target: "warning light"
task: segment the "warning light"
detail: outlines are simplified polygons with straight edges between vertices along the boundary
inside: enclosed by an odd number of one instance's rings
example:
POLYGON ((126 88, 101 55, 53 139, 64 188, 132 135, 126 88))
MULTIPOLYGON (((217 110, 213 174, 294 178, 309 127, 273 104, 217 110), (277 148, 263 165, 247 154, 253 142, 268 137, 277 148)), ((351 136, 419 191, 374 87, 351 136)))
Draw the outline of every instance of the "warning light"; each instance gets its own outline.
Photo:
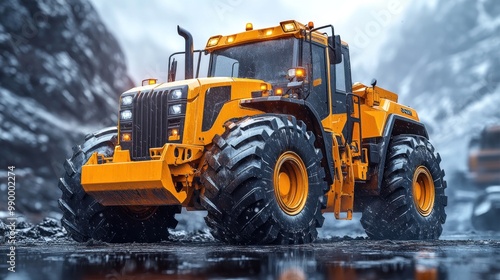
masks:
POLYGON ((168 132, 168 140, 171 141, 180 140, 179 129, 177 128, 173 128, 175 129, 170 129, 168 132))
POLYGON ((251 23, 247 23, 245 29, 246 31, 250 31, 253 30, 253 24, 251 23))
POLYGON ((150 78, 142 80, 142 86, 151 85, 156 84, 158 79, 150 78))
POLYGON ((128 142, 131 141, 131 134, 129 133, 123 133, 122 136, 121 140, 124 142, 128 142))
POLYGON ((304 80, 306 76, 306 72, 305 68, 299 67, 295 68, 292 68, 288 70, 287 76, 289 80, 291 80, 295 79, 298 81, 302 81, 304 80))

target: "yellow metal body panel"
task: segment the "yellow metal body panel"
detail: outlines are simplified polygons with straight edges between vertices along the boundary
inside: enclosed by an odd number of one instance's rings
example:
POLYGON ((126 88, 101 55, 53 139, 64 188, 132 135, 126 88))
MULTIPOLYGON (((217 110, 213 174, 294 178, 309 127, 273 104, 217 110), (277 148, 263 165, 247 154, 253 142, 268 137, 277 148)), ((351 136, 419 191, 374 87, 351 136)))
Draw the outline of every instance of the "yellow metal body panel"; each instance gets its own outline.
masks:
POLYGON ((151 160, 145 161, 132 161, 128 150, 121 150, 120 146, 116 147, 113 158, 105 158, 101 155, 94 154, 82 168, 82 184, 86 192, 93 196, 99 202, 104 205, 173 205, 180 204, 187 206, 191 203, 190 198, 195 187, 193 180, 195 173, 199 173, 203 163, 201 159, 207 145, 211 145, 214 135, 224 133, 224 123, 230 119, 258 114, 263 112, 253 109, 240 107, 239 99, 251 98, 253 92, 259 91, 264 93, 271 88, 269 84, 256 80, 233 78, 206 78, 202 79, 194 79, 165 84, 157 84, 134 88, 129 92, 160 90, 164 87, 172 87, 188 85, 186 113, 182 144, 166 144, 162 147, 150 149, 151 160), (212 127, 206 131, 202 131, 202 118, 205 102, 205 93, 210 87, 231 86, 231 92, 230 101, 224 104, 212 127), (192 156, 188 158, 184 157, 189 149, 192 156))
POLYGON ((196 90, 197 94, 189 95, 187 108, 183 141, 184 144, 204 145, 211 144, 213 137, 217 134, 222 134, 224 130, 223 124, 230 119, 254 115, 262 112, 257 110, 241 107, 239 101, 242 99, 251 98, 252 92, 263 91, 262 88, 271 89, 270 85, 260 81, 248 79, 236 78, 207 78, 203 79, 199 79, 199 86, 196 90), (230 101, 224 104, 215 121, 210 129, 206 131, 202 131, 202 115, 204 110, 205 100, 205 93, 210 87, 231 86, 231 92, 230 101))
POLYGON ((375 90, 371 87, 364 86, 363 84, 357 83, 353 87, 353 94, 359 96, 361 101, 361 107, 360 105, 362 123, 361 125, 363 138, 371 138, 383 136, 384 131, 389 115, 398 115, 414 121, 420 121, 416 110, 404 105, 397 103, 398 97, 396 94, 379 87, 375 87, 375 90))
POLYGON ((143 86, 134 88, 124 93, 143 91, 160 90, 163 88, 172 88, 187 85, 188 89, 185 123, 183 134, 183 144, 194 145, 209 145, 216 134, 222 134, 224 130, 223 125, 228 119, 254 115, 263 112, 253 109, 241 107, 239 104, 240 99, 252 98, 252 92, 262 92, 265 94, 267 90, 271 89, 271 85, 262 81, 252 79, 236 78, 200 78, 174 82, 143 86), (220 112, 211 129, 202 132, 202 115, 204 110, 205 96, 205 92, 211 87, 231 86, 231 92, 230 101, 224 104, 220 112))
MULTIPOLYGON (((115 147, 115 156, 111 158, 102 158, 95 152, 82 168, 81 183, 86 192, 94 197, 99 202, 104 205, 166 205, 187 204, 188 192, 193 190, 186 187, 176 189, 177 184, 174 180, 174 175, 182 175, 188 181, 190 175, 194 175, 195 169, 188 164, 202 157, 204 146, 180 145, 166 144, 163 148, 152 149, 153 160, 145 161, 130 161, 129 151, 122 151, 120 146, 115 147)), ((191 184, 187 181, 186 186, 191 184)))

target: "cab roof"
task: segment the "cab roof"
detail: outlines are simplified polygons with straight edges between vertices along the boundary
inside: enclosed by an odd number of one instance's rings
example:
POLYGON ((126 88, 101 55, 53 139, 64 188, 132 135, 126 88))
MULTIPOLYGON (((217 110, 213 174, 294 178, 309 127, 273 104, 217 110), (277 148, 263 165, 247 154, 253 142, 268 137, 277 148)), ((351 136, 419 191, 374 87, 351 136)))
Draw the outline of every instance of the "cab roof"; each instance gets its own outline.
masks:
MULTIPOLYGON (((316 42, 325 45, 328 43, 328 36, 323 33, 316 31, 310 32, 310 30, 314 28, 314 24, 310 22, 306 25, 303 24, 294 20, 290 20, 281 22, 280 25, 259 29, 253 29, 253 23, 247 23, 244 32, 224 36, 222 35, 211 36, 207 42, 205 50, 211 52, 215 50, 253 42, 271 40, 288 37, 303 38, 307 35, 311 34, 311 39, 316 42)), ((342 42, 346 47, 348 43, 342 42)))

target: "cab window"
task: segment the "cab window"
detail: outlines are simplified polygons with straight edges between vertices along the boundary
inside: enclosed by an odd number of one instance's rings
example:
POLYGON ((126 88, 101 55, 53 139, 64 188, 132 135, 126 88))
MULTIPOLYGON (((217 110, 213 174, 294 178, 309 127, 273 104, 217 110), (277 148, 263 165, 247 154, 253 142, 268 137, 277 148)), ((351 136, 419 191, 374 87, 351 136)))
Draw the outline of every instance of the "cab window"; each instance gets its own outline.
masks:
POLYGON ((326 50, 324 46, 320 46, 313 43, 310 44, 306 43, 303 46, 302 65, 308 72, 308 74, 311 92, 307 96, 307 101, 311 103, 321 118, 327 117, 329 113, 328 104, 328 81, 326 77, 326 50))

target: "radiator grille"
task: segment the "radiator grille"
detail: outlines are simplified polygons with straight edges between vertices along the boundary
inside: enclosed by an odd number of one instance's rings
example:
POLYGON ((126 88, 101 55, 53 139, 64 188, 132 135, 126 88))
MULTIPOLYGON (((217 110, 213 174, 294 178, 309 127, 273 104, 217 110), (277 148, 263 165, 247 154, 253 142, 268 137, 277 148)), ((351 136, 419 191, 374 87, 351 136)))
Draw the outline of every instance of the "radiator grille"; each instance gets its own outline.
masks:
POLYGON ((149 151, 150 148, 161 147, 167 142, 167 129, 168 103, 167 99, 168 95, 168 90, 163 91, 140 92, 134 99, 132 138, 133 139, 131 156, 135 160, 144 160, 150 158, 149 151))

